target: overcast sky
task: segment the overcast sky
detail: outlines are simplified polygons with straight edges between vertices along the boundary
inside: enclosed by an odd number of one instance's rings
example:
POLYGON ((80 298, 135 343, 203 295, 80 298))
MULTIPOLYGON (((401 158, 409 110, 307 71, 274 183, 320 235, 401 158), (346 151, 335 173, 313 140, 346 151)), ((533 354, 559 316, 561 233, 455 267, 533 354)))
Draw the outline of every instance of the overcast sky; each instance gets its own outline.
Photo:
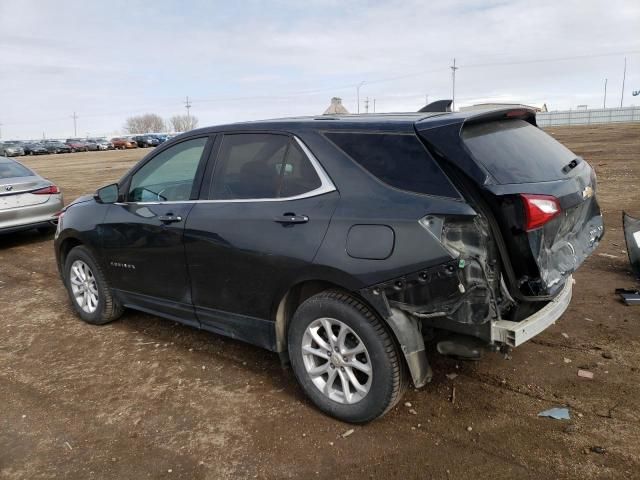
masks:
POLYGON ((0 120, 3 138, 67 137, 73 134, 72 112, 78 112, 78 135, 111 135, 121 130, 127 116, 149 112, 167 117, 184 111, 184 96, 192 98, 192 111, 202 126, 243 120, 320 113, 328 106, 331 96, 340 96, 348 110, 356 112, 356 86, 361 81, 361 112, 367 96, 378 111, 416 111, 428 100, 451 98, 451 62, 455 56, 457 64, 456 95, 458 106, 486 101, 516 101, 559 109, 602 105, 604 78, 608 78, 607 106, 619 105, 625 54, 628 62, 624 105, 640 104, 640 96, 632 97, 632 90, 640 90, 640 0, 499 1, 415 0, 393 1, 301 0, 249 1, 150 1, 0 0, 0 120))

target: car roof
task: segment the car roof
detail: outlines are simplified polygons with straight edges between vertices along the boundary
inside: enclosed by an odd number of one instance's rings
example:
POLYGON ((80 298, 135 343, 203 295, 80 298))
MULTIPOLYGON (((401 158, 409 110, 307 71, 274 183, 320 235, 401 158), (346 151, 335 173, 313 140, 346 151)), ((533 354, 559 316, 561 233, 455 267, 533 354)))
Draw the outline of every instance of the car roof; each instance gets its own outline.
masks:
POLYGON ((497 116, 513 110, 524 111, 529 115, 535 115, 535 111, 521 108, 496 108, 498 109, 456 112, 390 113, 357 114, 323 115, 294 117, 242 122, 237 123, 206 127, 188 132, 190 136, 194 134, 205 134, 228 131, 267 130, 295 131, 302 130, 377 130, 407 132, 414 132, 417 127, 424 128, 433 125, 447 123, 461 123, 469 120, 497 116))

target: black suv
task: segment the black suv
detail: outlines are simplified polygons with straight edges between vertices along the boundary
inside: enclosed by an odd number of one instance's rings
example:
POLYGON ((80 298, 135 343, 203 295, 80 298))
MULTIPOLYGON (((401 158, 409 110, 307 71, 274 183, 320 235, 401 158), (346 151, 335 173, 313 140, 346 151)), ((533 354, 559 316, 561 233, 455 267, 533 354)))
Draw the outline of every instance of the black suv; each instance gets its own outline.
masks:
POLYGON ((424 386, 432 377, 424 342, 431 339, 440 353, 475 359, 485 350, 507 350, 528 340, 556 321, 569 306, 573 281, 571 275, 594 250, 605 231, 595 195, 596 177, 590 165, 536 127, 534 112, 520 109, 488 112, 326 116, 245 123, 194 130, 162 144, 120 180, 72 203, 60 217, 55 243, 58 266, 76 312, 88 323, 103 324, 118 318, 127 306, 267 348, 289 361, 302 388, 320 409, 342 420, 364 423, 384 414, 398 402, 410 378, 416 387, 424 386))

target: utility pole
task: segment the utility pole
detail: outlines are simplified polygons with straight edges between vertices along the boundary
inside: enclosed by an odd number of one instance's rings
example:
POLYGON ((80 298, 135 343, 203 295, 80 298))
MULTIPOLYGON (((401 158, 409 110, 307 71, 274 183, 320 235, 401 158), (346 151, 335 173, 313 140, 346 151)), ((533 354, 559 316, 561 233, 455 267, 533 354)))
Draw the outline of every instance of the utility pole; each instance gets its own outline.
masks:
POLYGON ((376 100, 374 97, 373 102, 373 113, 377 112, 376 111, 376 100))
POLYGON ((191 123, 190 112, 191 104, 189 100, 189 97, 188 96, 186 97, 185 106, 187 110, 187 114, 188 128, 190 131, 191 127, 191 123))
POLYGON ((456 66, 456 61, 454 57, 453 61, 453 65, 451 66, 450 67, 452 71, 452 111, 456 112, 455 111, 455 86, 456 70, 460 68, 456 66))
POLYGON ((77 121, 78 117, 75 111, 74 111, 72 116, 70 117, 73 119, 74 127, 74 137, 78 136, 77 135, 77 121))
POLYGON ((370 98, 366 97, 365 102, 365 113, 369 113, 369 99, 370 98))
POLYGON ((609 79, 605 78, 604 87, 604 93, 603 108, 606 109, 606 104, 607 88, 607 84, 608 80, 609 79))
POLYGON ((621 95, 620 106, 622 109, 623 104, 624 94, 625 82, 626 78, 626 74, 627 60, 625 56, 624 61, 624 69, 623 73, 622 90, 621 95))
POLYGON ((360 89, 365 83, 365 81, 363 81, 359 83, 356 88, 357 92, 357 112, 359 115, 360 111, 360 89))
POLYGON ((429 103, 429 96, 427 93, 425 96, 425 105, 428 105, 429 103))

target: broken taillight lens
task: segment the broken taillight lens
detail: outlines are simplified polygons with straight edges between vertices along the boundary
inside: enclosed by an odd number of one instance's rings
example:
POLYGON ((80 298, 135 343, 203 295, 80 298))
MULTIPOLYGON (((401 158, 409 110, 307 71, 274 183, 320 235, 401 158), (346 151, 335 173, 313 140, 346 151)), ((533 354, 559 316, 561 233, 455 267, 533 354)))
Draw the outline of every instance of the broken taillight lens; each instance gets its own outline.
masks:
POLYGON ((50 185, 47 187, 43 188, 30 192, 33 194, 59 194, 60 192, 59 188, 55 185, 50 185))
POLYGON ((525 194, 520 194, 524 205, 526 222, 525 229, 528 231, 536 229, 544 225, 561 213, 561 208, 558 199, 549 195, 525 194))

